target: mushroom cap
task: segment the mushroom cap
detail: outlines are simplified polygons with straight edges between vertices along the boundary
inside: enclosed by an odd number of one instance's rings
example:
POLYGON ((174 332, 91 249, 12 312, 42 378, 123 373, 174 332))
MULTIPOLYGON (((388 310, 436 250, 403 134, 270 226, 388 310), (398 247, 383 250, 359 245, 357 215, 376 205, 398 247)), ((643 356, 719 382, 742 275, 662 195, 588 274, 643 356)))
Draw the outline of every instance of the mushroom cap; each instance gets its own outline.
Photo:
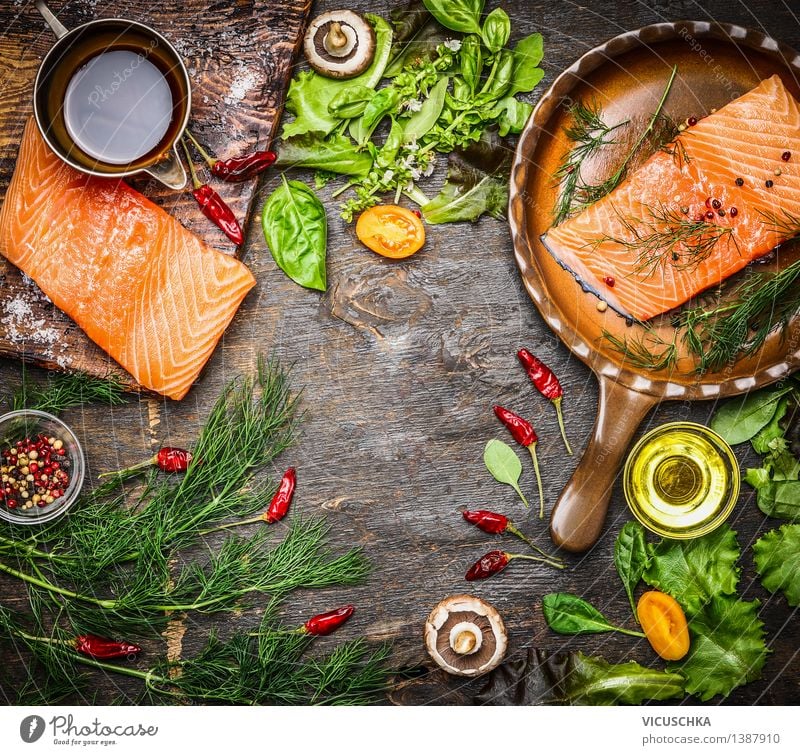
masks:
POLYGON ((507 633, 500 615, 493 606, 477 597, 470 595, 461 594, 447 597, 434 607, 425 623, 424 636, 426 647, 432 659, 447 672, 456 675, 475 677, 491 671, 503 660, 507 647, 507 633), (456 638, 463 632, 475 634, 475 643, 466 643, 471 649, 465 653, 458 653, 453 648, 456 638))
POLYGON ((304 39, 304 50, 309 63, 320 75, 341 79, 351 78, 358 75, 368 68, 374 57, 376 46, 375 32, 364 16, 352 10, 335 10, 320 14, 310 24, 304 39), (339 47, 333 45, 329 36, 333 27, 335 35, 337 29, 344 43, 339 47))

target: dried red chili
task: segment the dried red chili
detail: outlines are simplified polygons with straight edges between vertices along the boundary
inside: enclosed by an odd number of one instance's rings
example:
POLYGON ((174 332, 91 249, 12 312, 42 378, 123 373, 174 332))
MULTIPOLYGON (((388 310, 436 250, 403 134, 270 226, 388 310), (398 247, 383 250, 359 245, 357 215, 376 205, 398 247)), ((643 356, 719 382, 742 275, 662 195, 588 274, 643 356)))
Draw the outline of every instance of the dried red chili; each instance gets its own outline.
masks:
POLYGON ((328 635, 337 629, 348 620, 354 611, 354 605, 346 605, 338 609, 317 615, 309 619, 303 626, 304 631, 309 634, 316 636, 328 635))
POLYGON ((213 158, 187 129, 186 134, 205 161, 208 165, 211 173, 227 182, 239 182, 255 177, 274 164, 277 158, 276 152, 268 150, 259 150, 232 158, 222 160, 213 158))
POLYGON ((561 569, 566 568, 564 564, 550 559, 522 554, 514 554, 498 550, 494 550, 487 553, 483 556, 470 567, 465 576, 466 581, 471 581, 488 578, 504 570, 512 560, 516 559, 531 560, 550 565, 561 569))
POLYGON ((540 393, 551 401, 556 408, 560 430, 568 453, 572 456, 572 451, 566 436, 561 406, 563 395, 562 386, 553 372, 527 349, 522 348, 517 353, 518 359, 526 370, 529 378, 540 393))
POLYGON ((273 497, 269 506, 262 516, 265 521, 269 523, 274 523, 285 517, 291 504, 296 486, 296 471, 294 467, 290 467, 286 471, 283 476, 277 491, 273 497))
POLYGON ((79 636, 74 639, 74 646, 75 650, 83 655, 97 659, 103 660, 126 657, 130 658, 137 655, 141 652, 141 648, 135 644, 124 642, 117 642, 94 635, 88 634, 79 636))
POLYGON ((532 425, 525 419, 513 412, 495 404, 493 409, 496 416, 506 427, 517 442, 528 449, 533 461, 537 482, 540 501, 539 516, 541 520, 544 516, 544 499, 542 483, 536 450, 538 438, 532 425))
POLYGON ((181 141, 189 164, 193 187, 192 194, 204 215, 222 230, 237 246, 243 243, 243 234, 240 226, 232 210, 212 187, 207 184, 201 184, 198 178, 186 143, 181 141))
POLYGON ((526 543, 534 550, 551 561, 552 565, 559 564, 563 565, 563 561, 559 558, 551 555, 542 549, 520 531, 512 521, 504 515, 487 510, 462 511, 464 519, 486 533, 493 534, 500 534, 507 532, 514 535, 526 543))
POLYGON ((101 478, 113 475, 126 475, 153 466, 158 466, 161 471, 168 473, 186 472, 193 457, 192 453, 186 450, 180 448, 167 446, 162 448, 154 455, 145 461, 119 471, 107 472, 98 476, 101 478))

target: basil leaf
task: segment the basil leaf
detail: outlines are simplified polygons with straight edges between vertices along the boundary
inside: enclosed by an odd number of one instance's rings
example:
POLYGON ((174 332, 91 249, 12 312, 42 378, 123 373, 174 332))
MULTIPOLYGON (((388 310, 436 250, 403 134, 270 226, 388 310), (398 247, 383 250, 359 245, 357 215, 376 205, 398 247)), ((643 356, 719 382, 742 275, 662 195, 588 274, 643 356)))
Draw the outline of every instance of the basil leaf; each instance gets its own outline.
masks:
POLYGON ((784 438, 784 431, 780 423, 788 410, 789 402, 789 397, 784 397, 778 401, 775 413, 769 423, 758 432, 751 440, 751 445, 756 452, 760 454, 766 454, 774 449, 774 441, 784 438))
POLYGON ((415 112, 403 123, 403 131, 402 142, 406 144, 417 141, 423 136, 434 126, 440 115, 444 106, 445 96, 449 81, 446 76, 439 79, 429 92, 419 111, 415 112))
POLYGON ((283 139, 278 150, 278 157, 275 164, 279 167, 298 167, 323 170, 332 173, 359 176, 366 176, 372 168, 373 160, 367 151, 356 151, 356 145, 342 133, 327 138, 320 132, 310 132, 294 137, 283 139))
POLYGON ((542 35, 537 32, 519 41, 513 50, 514 66, 509 95, 531 92, 544 76, 544 71, 537 67, 543 57, 544 52, 542 35))
POLYGON ((480 18, 485 0, 424 0, 425 6, 441 25, 449 29, 460 32, 481 34, 480 18))
POLYGON ((770 388, 747 395, 744 400, 731 400, 724 405, 714 414, 709 426, 731 445, 735 445, 751 439, 771 421, 778 408, 778 400, 794 389, 791 385, 777 390, 770 388))
POLYGON ((501 8, 496 8, 489 13, 484 22, 481 32, 481 36, 485 45, 492 54, 496 53, 506 45, 510 36, 511 28, 511 22, 506 12, 501 8))
POLYGON ((396 109, 401 95, 400 91, 393 86, 388 86, 375 93, 373 97, 366 107, 361 117, 350 122, 349 130, 351 135, 360 146, 364 146, 383 118, 396 109))
POLYGON ((328 109, 331 102, 341 91, 356 86, 363 86, 373 89, 380 82, 391 52, 392 29, 385 20, 376 15, 365 14, 376 33, 376 48, 373 60, 368 69, 358 76, 347 80, 337 80, 322 76, 312 71, 301 71, 292 81, 289 88, 285 107, 287 111, 296 115, 295 119, 284 124, 282 132, 282 138, 318 131, 328 135, 342 120, 331 114, 328 109))
POLYGON ((514 489, 522 500, 527 508, 529 505, 518 484, 522 471, 522 465, 517 455, 512 448, 502 441, 493 439, 487 442, 484 452, 484 462, 488 470, 498 482, 509 485, 514 489))
POLYGON ((553 593, 543 596, 542 607, 544 617, 550 629, 558 633, 568 635, 575 635, 616 631, 626 634, 644 637, 643 633, 613 625, 603 614, 586 601, 574 595, 567 593, 553 593))
POLYGON ((614 560, 615 566, 624 586, 634 617, 638 620, 636 605, 634 599, 634 591, 650 561, 650 556, 647 546, 644 529, 638 522, 628 521, 622 528, 615 542, 614 553, 614 560))
POLYGON ((355 85, 339 91, 328 104, 328 112, 337 119, 347 119, 359 117, 362 115, 367 105, 375 95, 375 91, 373 88, 361 85, 355 85))
POLYGON ((480 39, 475 35, 469 35, 462 42, 461 48, 459 52, 459 72, 471 95, 476 91, 483 69, 483 58, 480 39))
POLYGON ((392 118, 392 125, 388 135, 383 145, 376 155, 375 162, 376 166, 380 168, 388 168, 395 160, 403 142, 403 126, 392 118))
POLYGON ((790 606, 800 606, 800 524, 784 525, 778 529, 766 533, 753 545, 755 567, 765 589, 772 593, 779 591, 783 592, 790 606))
POLYGON ((327 221, 323 205, 312 190, 300 181, 289 181, 282 175, 282 183, 270 196, 265 204, 262 215, 262 226, 265 238, 273 258, 286 275, 301 286, 322 291, 326 291, 326 273, 325 264, 327 237, 327 221))

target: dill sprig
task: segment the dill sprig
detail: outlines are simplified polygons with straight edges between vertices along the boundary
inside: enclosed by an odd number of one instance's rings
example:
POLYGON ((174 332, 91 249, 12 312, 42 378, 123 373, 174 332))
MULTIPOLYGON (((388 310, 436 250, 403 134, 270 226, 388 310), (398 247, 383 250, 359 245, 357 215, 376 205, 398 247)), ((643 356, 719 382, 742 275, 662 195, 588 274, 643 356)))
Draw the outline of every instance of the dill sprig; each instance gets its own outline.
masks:
POLYGON ((783 207, 779 212, 775 213, 758 209, 757 211, 762 218, 762 222, 774 231, 785 235, 788 239, 800 234, 800 217, 790 212, 783 207))
POLYGON ((697 306, 685 309, 673 319, 675 327, 684 328, 683 341, 687 348, 696 358, 698 372, 716 371, 744 356, 749 356, 758 351, 772 332, 779 329, 785 332, 790 321, 800 310, 800 259, 780 271, 772 273, 749 274, 735 292, 733 301, 723 302, 712 308, 697 306))
POLYGON ((676 341, 677 331, 672 341, 668 341, 655 332, 649 329, 638 335, 624 336, 620 338, 604 329, 601 337, 609 343, 613 349, 622 355, 624 362, 636 369, 646 369, 656 371, 672 369, 676 366, 679 355, 676 341))
POLYGON ((682 211, 661 205, 657 207, 645 206, 649 217, 645 219, 626 217, 615 209, 627 236, 604 236, 592 242, 593 247, 609 241, 637 253, 636 271, 650 276, 660 268, 672 267, 677 270, 692 270, 711 255, 717 244, 724 238, 730 238, 738 248, 732 228, 701 219, 694 219, 684 215, 682 211))
POLYGON ((149 668, 95 660, 76 653, 68 643, 75 633, 58 626, 50 631, 29 631, 21 617, 0 606, 0 628, 3 640, 25 648, 34 656, 37 672, 36 690, 39 701, 50 703, 69 694, 85 694, 92 677, 84 672, 93 669, 108 674, 117 674, 141 681, 146 699, 151 702, 212 702, 240 705, 369 704, 387 687, 389 649, 385 645, 371 652, 362 639, 345 642, 325 657, 307 657, 315 638, 280 624, 276 615, 277 603, 271 603, 256 631, 237 633, 224 641, 213 631, 197 655, 176 662, 162 661, 149 668))
POLYGON ((572 104, 568 111, 572 122, 564 131, 565 135, 573 144, 556 173, 561 185, 555 212, 554 224, 558 225, 572 213, 575 205, 585 205, 588 200, 587 192, 591 191, 591 187, 582 182, 581 169, 585 161, 603 147, 616 142, 607 138, 612 131, 628 123, 628 120, 609 127, 602 119, 598 105, 594 103, 587 104, 579 101, 572 104))
POLYGON ((118 377, 112 375, 104 379, 81 373, 62 373, 50 375, 44 385, 38 385, 29 381, 24 370, 22 385, 6 399, 12 410, 31 409, 57 414, 67 409, 91 402, 101 403, 111 406, 125 404, 124 393, 126 389, 118 377))

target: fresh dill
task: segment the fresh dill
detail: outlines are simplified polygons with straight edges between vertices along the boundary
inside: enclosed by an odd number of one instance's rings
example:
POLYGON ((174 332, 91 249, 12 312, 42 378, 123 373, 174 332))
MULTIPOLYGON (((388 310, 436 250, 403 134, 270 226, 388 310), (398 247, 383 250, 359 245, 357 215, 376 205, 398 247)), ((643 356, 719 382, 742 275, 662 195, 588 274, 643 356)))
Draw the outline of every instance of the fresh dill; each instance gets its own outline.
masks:
POLYGON ((736 245, 732 227, 718 225, 703 219, 694 219, 677 210, 661 205, 657 207, 645 206, 649 217, 645 219, 626 217, 616 211, 627 236, 604 236, 592 242, 593 247, 610 241, 637 253, 636 272, 650 276, 660 268, 672 267, 677 270, 692 270, 710 256, 718 243, 727 237, 736 245))
POLYGON ((601 337, 609 343, 614 350, 621 354, 624 362, 634 368, 658 371, 672 369, 677 365, 679 354, 675 336, 672 341, 668 341, 655 332, 649 329, 639 335, 624 336, 620 338, 604 329, 601 337))
POLYGON ((689 352, 696 357, 698 372, 716 371, 744 356, 749 356, 758 351, 773 331, 780 330, 784 333, 790 321, 800 310, 800 259, 780 271, 773 273, 750 274, 737 289, 733 300, 719 303, 716 307, 697 306, 684 309, 673 320, 673 326, 685 329, 682 338, 689 352))
POLYGON ((788 239, 800 234, 800 216, 795 215, 784 208, 777 213, 773 213, 768 211, 757 210, 762 219, 762 222, 772 230, 783 235, 788 239))
POLYGON ((125 401, 124 393, 126 388, 118 377, 113 376, 103 379, 80 373, 52 374, 42 386, 29 381, 24 371, 22 386, 6 399, 12 410, 31 409, 57 414, 67 409, 89 402, 102 403, 111 406, 122 405, 125 401))
POLYGON ((559 224, 571 214, 575 204, 582 205, 590 201, 586 193, 592 189, 582 182, 581 169, 585 161, 603 147, 616 142, 608 137, 612 131, 628 123, 628 120, 609 127, 602 119, 598 105, 594 102, 589 104, 578 101, 572 104, 569 110, 569 116, 572 122, 564 131, 566 137, 573 145, 555 174, 560 183, 560 191, 555 213, 554 224, 559 224))

